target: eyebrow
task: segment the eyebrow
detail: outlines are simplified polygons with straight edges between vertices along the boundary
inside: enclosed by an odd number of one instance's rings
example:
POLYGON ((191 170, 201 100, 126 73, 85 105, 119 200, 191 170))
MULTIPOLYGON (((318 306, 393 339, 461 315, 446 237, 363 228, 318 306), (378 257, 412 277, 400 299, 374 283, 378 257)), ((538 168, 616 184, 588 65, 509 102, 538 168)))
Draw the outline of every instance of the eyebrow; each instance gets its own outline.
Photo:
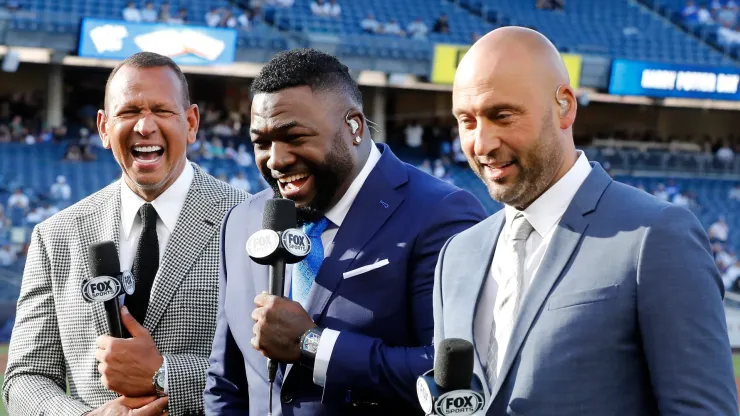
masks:
POLYGON ((255 128, 250 128, 250 133, 260 136, 267 136, 276 134, 290 129, 296 127, 300 127, 309 128, 305 126, 294 120, 289 122, 283 123, 273 127, 269 133, 264 133, 260 130, 255 128))
MULTIPOLYGON (((510 103, 499 103, 494 105, 483 108, 481 112, 485 114, 497 113, 501 111, 508 110, 513 111, 517 113, 523 113, 527 111, 521 106, 516 104, 510 103)), ((453 109, 452 114, 455 117, 461 113, 466 111, 458 109, 453 109)))

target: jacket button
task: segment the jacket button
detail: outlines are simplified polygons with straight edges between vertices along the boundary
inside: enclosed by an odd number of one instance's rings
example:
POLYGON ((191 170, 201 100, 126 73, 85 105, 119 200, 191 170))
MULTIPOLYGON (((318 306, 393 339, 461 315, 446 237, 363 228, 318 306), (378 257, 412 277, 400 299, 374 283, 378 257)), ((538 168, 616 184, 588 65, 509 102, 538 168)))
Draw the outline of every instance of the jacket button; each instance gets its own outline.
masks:
POLYGON ((283 403, 288 404, 292 402, 293 400, 292 396, 290 394, 286 393, 285 392, 282 396, 282 399, 283 403))

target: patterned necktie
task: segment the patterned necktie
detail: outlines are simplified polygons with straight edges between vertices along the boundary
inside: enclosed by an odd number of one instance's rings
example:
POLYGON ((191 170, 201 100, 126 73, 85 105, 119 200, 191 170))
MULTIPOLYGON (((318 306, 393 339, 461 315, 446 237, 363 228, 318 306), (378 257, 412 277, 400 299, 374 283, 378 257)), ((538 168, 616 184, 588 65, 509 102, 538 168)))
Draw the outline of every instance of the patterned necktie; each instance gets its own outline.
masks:
POLYGON ((509 341, 520 306, 523 282, 525 255, 525 247, 526 241, 533 230, 532 226, 520 212, 514 219, 504 247, 501 265, 495 278, 498 284, 498 288, 493 313, 494 318, 491 330, 486 372, 490 387, 494 386, 497 378, 499 357, 503 357, 509 341))
POLYGON ((150 293, 159 265, 159 247, 156 226, 158 215, 155 208, 151 204, 147 203, 142 205, 139 211, 143 226, 137 249, 136 255, 132 269, 136 284, 134 294, 125 296, 124 303, 127 307, 134 318, 143 325, 147 310, 150 298, 150 293))
POLYGON ((291 294, 293 300, 300 303, 305 307, 311 287, 317 275, 324 258, 324 250, 321 238, 322 233, 326 230, 329 225, 329 220, 325 217, 315 222, 304 224, 304 230, 311 242, 311 250, 307 257, 303 260, 296 264, 292 271, 291 294))

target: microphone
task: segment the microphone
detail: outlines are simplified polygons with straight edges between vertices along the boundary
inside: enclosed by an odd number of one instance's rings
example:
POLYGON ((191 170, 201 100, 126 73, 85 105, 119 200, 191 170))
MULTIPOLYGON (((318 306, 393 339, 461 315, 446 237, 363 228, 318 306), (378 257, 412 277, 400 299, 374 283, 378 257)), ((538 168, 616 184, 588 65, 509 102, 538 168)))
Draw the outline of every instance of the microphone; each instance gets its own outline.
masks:
POLYGON ((485 397, 481 380, 473 373, 474 357, 474 348, 471 342, 462 339, 450 338, 441 341, 436 353, 434 368, 418 378, 416 387, 419 401, 426 415, 452 415, 461 416, 476 415, 483 410, 485 403, 485 397))
POLYGON ((110 335, 117 338, 123 338, 124 334, 121 318, 118 297, 125 293, 129 295, 133 294, 135 285, 133 276, 128 272, 121 273, 117 249, 113 241, 103 241, 89 245, 88 260, 92 277, 84 281, 81 290, 83 298, 88 302, 103 302, 110 335))
MULTIPOLYGON (((309 254, 311 247, 310 239, 303 231, 297 228, 297 218, 295 202, 289 199, 275 198, 266 202, 263 215, 263 229, 256 232, 248 239, 246 247, 247 254, 255 262, 262 265, 268 265, 269 275, 269 294, 282 297, 284 292, 285 274, 285 265, 299 262, 309 254)), ((268 358, 267 367, 270 386, 269 395, 269 410, 268 414, 272 414, 272 388, 276 375, 278 366, 276 361, 268 358)))

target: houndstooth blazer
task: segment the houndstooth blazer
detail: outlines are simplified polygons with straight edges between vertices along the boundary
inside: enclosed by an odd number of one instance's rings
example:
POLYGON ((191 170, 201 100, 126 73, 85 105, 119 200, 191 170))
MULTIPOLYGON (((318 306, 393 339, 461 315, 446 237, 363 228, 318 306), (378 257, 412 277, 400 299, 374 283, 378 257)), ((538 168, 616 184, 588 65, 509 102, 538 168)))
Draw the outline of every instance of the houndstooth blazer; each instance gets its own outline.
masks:
MULTIPOLYGON (((40 224, 34 229, 18 303, 16 321, 11 340, 3 390, 3 399, 10 414, 21 416, 32 415, 79 416, 117 397, 102 385, 94 356, 96 337, 109 332, 103 303, 86 303, 81 296, 82 281, 90 276, 87 254, 89 244, 100 241, 119 241, 121 181, 117 181, 40 224), (70 396, 65 395, 68 380, 70 396)), ((160 352, 167 360, 169 407, 170 416, 203 414, 202 394, 215 325, 218 302, 219 229, 224 215, 230 208, 246 199, 248 195, 210 176, 194 164, 195 174, 182 211, 164 254, 152 288, 150 301, 144 325, 151 333, 160 352)))

